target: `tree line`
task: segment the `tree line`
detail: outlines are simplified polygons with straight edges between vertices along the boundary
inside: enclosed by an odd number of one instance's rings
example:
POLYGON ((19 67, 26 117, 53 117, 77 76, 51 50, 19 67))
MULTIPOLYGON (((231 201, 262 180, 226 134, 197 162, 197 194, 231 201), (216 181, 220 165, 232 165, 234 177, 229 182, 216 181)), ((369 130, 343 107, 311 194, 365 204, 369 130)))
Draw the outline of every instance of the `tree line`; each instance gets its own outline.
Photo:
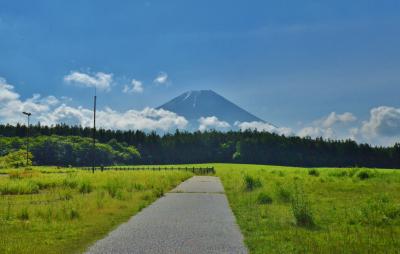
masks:
MULTIPOLYGON (((96 166, 104 165, 123 164, 137 164, 140 160, 140 154, 134 146, 130 146, 124 143, 120 143, 113 139, 106 143, 97 143, 94 151, 93 144, 91 139, 86 137, 72 136, 41 136, 35 136, 30 139, 29 150, 32 155, 30 159, 34 165, 47 165, 70 166, 88 166, 92 165, 93 159, 93 154, 95 154, 96 166)), ((21 137, 0 137, 0 167, 25 165, 26 151, 25 153, 26 143, 26 139, 21 137)))
MULTIPOLYGON (((178 130, 174 133, 160 135, 154 132, 147 133, 139 130, 111 130, 99 129, 96 133, 96 138, 102 150, 112 154, 102 161, 98 161, 98 165, 125 164, 172 164, 185 163, 228 162, 266 164, 313 167, 317 166, 342 167, 350 167, 354 166, 365 167, 400 168, 400 143, 390 147, 377 147, 366 144, 359 144, 351 140, 326 140, 321 138, 313 139, 307 137, 303 138, 294 136, 287 137, 273 133, 252 131, 238 131, 220 132, 216 131, 196 132, 183 132, 178 130), (137 153, 132 153, 133 159, 128 159, 131 153, 122 152, 124 156, 119 155, 124 148, 134 149, 137 153)), ((34 162, 39 164, 54 165, 77 164, 82 165, 91 162, 81 158, 90 158, 91 137, 93 132, 92 128, 86 128, 79 126, 70 126, 63 124, 52 126, 43 126, 39 124, 30 127, 30 134, 37 139, 42 141, 50 139, 59 144, 73 144, 84 147, 81 157, 77 158, 75 154, 69 153, 67 148, 59 148, 55 143, 52 147, 47 143, 38 147, 36 153, 41 155, 37 158, 33 149, 34 162)), ((0 125, 0 136, 16 138, 22 138, 26 136, 26 125, 0 125)))

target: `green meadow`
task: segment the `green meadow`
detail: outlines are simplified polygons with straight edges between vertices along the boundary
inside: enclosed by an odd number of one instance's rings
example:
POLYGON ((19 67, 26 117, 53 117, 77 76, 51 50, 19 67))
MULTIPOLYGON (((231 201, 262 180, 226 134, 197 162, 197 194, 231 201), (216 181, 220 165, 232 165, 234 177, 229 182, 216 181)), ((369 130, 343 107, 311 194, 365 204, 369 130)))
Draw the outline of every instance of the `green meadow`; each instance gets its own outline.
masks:
MULTIPOLYGON (((400 244, 400 171, 384 169, 346 168, 304 168, 258 165, 234 164, 201 164, 201 166, 214 166, 224 186, 231 207, 241 230, 250 253, 398 253, 400 244)), ((154 171, 149 170, 90 172, 73 169, 60 169, 52 167, 34 167, 30 170, 14 169, 0 170, 0 253, 80 253, 96 240, 102 238, 111 230, 151 203, 178 184, 192 176, 192 173, 178 170, 154 171)))
POLYGON ((304 168, 252 165, 217 164, 217 174, 223 182, 229 201, 245 239, 245 242, 251 253, 400 253, 400 171, 383 169, 329 168, 308 169, 304 168))
POLYGON ((0 176, 0 253, 78 253, 83 251, 94 241, 103 237, 111 230, 151 203, 178 184, 191 176, 190 172, 178 171, 112 171, 92 173, 70 169, 60 169, 48 167, 35 167, 31 170, 2 170, 0 176))

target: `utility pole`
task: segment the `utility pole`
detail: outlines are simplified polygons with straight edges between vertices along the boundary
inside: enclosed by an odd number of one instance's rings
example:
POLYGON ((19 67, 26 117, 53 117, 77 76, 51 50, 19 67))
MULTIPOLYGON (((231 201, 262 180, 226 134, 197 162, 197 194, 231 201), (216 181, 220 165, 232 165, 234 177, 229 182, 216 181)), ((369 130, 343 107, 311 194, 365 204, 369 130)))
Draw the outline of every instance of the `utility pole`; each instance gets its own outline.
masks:
POLYGON ((27 116, 28 123, 27 128, 27 132, 26 139, 27 137, 26 152, 26 166, 28 166, 29 162, 29 133, 30 123, 30 119, 31 113, 29 112, 24 112, 26 111, 22 112, 23 114, 27 116))
POLYGON ((93 174, 95 170, 95 160, 96 160, 95 156, 96 149, 95 151, 96 140, 95 142, 96 134, 96 99, 97 101, 96 86, 95 89, 94 101, 93 116, 93 149, 93 153, 92 170, 93 174))

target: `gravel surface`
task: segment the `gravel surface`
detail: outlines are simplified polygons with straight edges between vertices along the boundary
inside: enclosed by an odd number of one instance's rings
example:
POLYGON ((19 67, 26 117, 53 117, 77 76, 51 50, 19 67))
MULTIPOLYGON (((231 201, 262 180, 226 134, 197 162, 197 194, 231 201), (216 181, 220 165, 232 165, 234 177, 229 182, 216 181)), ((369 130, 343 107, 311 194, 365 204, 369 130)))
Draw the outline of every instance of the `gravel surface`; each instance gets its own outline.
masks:
POLYGON ((161 198, 110 233, 107 237, 97 242, 86 253, 248 253, 244 244, 243 239, 229 205, 219 178, 204 176, 195 176, 181 184, 170 193, 161 198))

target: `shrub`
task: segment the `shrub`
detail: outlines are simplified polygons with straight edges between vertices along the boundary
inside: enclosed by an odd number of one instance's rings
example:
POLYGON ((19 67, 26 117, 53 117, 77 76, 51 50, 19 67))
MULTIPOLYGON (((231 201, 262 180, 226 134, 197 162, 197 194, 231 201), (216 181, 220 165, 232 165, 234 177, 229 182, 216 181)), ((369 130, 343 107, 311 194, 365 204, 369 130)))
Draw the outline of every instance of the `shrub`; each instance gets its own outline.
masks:
POLYGON ((364 170, 360 171, 357 173, 357 177, 361 180, 365 180, 369 178, 373 177, 373 173, 367 170, 364 170))
POLYGON ((260 180, 256 178, 251 177, 253 176, 246 175, 244 179, 245 185, 246 190, 251 191, 262 186, 262 184, 260 180))
POLYGON ((6 167, 13 168, 17 168, 25 166, 32 165, 32 160, 33 156, 29 151, 28 156, 28 160, 27 162, 26 157, 27 155, 25 150, 20 150, 16 151, 13 151, 2 157, 0 157, 0 166, 3 168, 8 168, 6 167))
POLYGON ((279 200, 283 202, 289 202, 291 199, 291 192, 288 188, 281 185, 277 185, 276 188, 276 195, 279 200))
POLYGON ((345 177, 349 175, 347 171, 345 170, 334 170, 334 171, 329 173, 328 175, 330 176, 337 177, 345 177))
POLYGON ((260 204, 271 204, 273 200, 272 199, 267 193, 262 192, 258 195, 257 202, 260 204))
POLYGON ((380 226, 389 225, 396 219, 400 217, 400 206, 393 204, 387 197, 383 195, 384 196, 379 196, 369 200, 361 209, 359 221, 365 225, 369 225, 380 226))
POLYGON ((79 192, 83 194, 89 193, 91 192, 93 188, 90 182, 88 181, 82 181, 79 185, 79 192))
POLYGON ((311 169, 308 171, 308 175, 313 176, 314 176, 318 177, 320 174, 318 170, 314 169, 311 169))
POLYGON ((297 226, 306 227, 311 227, 315 225, 313 215, 311 209, 311 207, 306 195, 296 186, 295 189, 294 196, 293 194, 291 206, 292 210, 296 223, 297 226))

